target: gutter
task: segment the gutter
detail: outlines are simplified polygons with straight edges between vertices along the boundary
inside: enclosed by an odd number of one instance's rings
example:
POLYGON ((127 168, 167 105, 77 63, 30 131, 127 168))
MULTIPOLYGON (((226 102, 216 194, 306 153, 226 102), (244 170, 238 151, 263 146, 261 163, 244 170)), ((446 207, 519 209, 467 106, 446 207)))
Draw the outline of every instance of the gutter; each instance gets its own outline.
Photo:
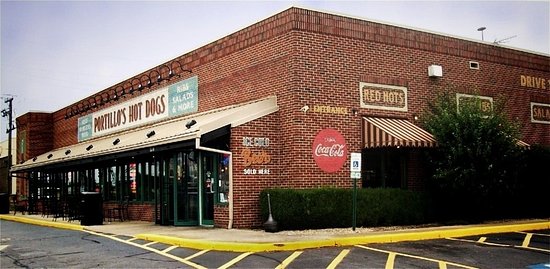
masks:
POLYGON ((199 150, 202 150, 216 153, 225 154, 229 155, 229 192, 228 196, 229 204, 229 210, 228 215, 229 213, 228 229, 232 229, 234 216, 233 209, 233 167, 232 152, 201 146, 200 141, 200 136, 199 136, 195 138, 195 148, 199 150))

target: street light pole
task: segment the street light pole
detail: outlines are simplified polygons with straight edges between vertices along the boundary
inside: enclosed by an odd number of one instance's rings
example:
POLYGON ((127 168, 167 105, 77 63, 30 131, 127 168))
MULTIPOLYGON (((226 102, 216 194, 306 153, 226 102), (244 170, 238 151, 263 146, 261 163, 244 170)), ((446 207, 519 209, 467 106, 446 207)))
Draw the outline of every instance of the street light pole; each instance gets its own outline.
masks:
POLYGON ((8 106, 7 111, 6 109, 2 110, 2 116, 4 117, 8 117, 8 124, 6 132, 8 135, 8 152, 7 173, 7 182, 8 192, 12 193, 11 192, 12 188, 11 175, 10 171, 12 164, 12 132, 15 128, 13 125, 13 112, 12 105, 13 97, 12 97, 5 99, 5 103, 9 105, 8 106))
POLYGON ((483 31, 486 30, 486 27, 481 27, 476 30, 479 31, 480 31, 482 35, 482 41, 484 41, 484 36, 483 31))

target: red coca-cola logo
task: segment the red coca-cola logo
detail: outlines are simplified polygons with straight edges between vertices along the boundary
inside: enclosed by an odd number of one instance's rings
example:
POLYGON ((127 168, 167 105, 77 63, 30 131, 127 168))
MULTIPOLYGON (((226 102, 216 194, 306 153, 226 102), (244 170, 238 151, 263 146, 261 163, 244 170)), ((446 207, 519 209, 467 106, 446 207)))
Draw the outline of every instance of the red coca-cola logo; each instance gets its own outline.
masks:
POLYGON ((336 130, 328 128, 320 131, 315 138, 313 142, 312 149, 313 157, 318 166, 324 171, 330 173, 340 170, 346 161, 347 153, 347 146, 344 137, 336 130))

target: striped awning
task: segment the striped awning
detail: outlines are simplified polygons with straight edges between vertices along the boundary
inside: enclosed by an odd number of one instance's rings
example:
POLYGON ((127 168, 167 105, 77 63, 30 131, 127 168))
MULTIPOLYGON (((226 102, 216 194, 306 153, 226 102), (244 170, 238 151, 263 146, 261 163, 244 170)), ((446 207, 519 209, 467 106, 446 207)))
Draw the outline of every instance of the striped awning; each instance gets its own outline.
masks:
POLYGON ((409 121, 404 119, 369 117, 363 117, 363 142, 364 148, 391 147, 435 147, 437 143, 432 134, 415 125, 409 121))

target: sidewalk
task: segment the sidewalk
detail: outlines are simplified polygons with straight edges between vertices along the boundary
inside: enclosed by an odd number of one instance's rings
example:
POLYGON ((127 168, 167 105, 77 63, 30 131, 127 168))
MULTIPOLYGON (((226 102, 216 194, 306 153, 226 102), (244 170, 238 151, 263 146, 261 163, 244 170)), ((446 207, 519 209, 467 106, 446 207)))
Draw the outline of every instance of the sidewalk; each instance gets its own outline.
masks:
POLYGON ((226 229, 203 227, 186 227, 162 226, 147 222, 130 221, 124 222, 105 222, 104 225, 83 226, 77 221, 70 222, 59 219, 55 221, 51 218, 45 218, 40 215, 13 215, 0 215, 0 219, 58 228, 76 230, 111 235, 131 237, 189 248, 239 252, 280 251, 285 251, 334 246, 347 246, 359 244, 380 243, 423 240, 452 237, 459 237, 485 234, 550 229, 550 219, 524 220, 518 220, 484 224, 448 226, 437 226, 416 228, 412 227, 397 227, 359 228, 354 231, 350 228, 300 231, 284 231, 276 233, 269 233, 259 230, 226 229))

